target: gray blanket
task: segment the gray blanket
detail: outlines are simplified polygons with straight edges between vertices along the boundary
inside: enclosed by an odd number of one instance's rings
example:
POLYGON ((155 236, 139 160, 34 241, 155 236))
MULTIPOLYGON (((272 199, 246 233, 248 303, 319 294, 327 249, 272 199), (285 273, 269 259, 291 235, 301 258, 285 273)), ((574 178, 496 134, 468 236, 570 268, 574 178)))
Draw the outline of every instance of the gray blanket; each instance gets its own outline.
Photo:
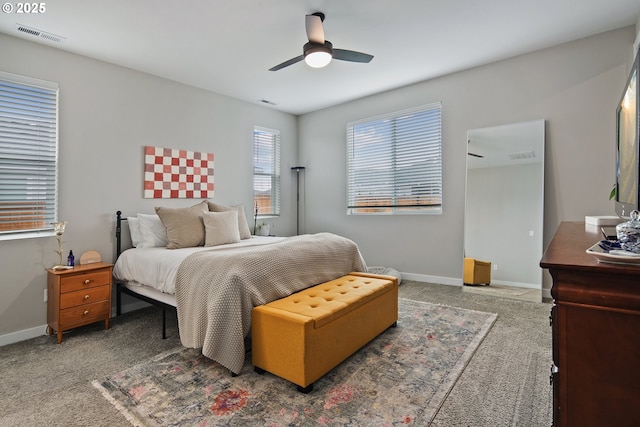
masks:
POLYGON ((244 339, 250 331, 252 308, 289 295, 300 290, 340 277, 352 271, 366 271, 366 266, 356 244, 347 238, 328 233, 297 236, 270 244, 219 251, 205 251, 192 254, 183 261, 178 270, 176 280, 176 299, 181 342, 185 347, 202 348, 202 353, 235 373, 239 373, 244 363, 245 355, 244 339))

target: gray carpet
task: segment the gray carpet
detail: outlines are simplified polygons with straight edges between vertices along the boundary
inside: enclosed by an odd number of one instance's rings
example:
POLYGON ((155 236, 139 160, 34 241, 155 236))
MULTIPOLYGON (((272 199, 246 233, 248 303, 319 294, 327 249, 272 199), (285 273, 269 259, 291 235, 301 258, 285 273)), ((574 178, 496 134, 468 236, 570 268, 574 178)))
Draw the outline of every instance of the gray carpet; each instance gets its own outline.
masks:
POLYGON ((549 380, 551 361, 551 330, 549 323, 550 304, 529 302, 463 292, 461 287, 426 284, 404 280, 399 292, 404 298, 440 303, 475 310, 498 313, 498 319, 445 401, 432 425, 437 427, 468 426, 550 426, 552 418, 551 406, 552 392, 549 380))
MULTIPOLYGON (((160 339, 161 313, 152 307, 112 319, 112 329, 105 331, 102 324, 91 325, 65 333, 63 343, 58 346, 54 337, 44 336, 0 348, 0 426, 31 426, 35 425, 58 426, 127 426, 129 422, 91 385, 91 381, 125 369, 179 344, 175 315, 168 315, 168 340, 160 339)), ((433 422, 432 426, 551 426, 551 388, 549 384, 549 367, 551 363, 551 330, 548 324, 549 305, 464 293, 460 287, 428 284, 404 280, 400 288, 400 297, 498 313, 498 319, 452 390, 433 422)))

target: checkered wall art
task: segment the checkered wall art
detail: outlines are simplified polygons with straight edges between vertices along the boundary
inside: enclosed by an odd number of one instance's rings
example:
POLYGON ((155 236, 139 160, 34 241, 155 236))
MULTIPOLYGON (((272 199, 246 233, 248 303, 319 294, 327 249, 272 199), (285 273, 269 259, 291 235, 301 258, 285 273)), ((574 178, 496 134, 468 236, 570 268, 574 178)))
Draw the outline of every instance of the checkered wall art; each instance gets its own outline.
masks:
POLYGON ((214 194, 214 155, 210 153, 203 153, 149 146, 145 146, 144 185, 144 198, 211 198, 214 194))

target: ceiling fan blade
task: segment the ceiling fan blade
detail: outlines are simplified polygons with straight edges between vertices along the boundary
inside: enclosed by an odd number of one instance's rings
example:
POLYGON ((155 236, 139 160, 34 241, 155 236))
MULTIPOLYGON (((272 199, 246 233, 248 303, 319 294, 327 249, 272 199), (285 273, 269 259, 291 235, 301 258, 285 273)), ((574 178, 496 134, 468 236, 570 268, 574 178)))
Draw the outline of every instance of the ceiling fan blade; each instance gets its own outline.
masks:
POLYGON ((269 69, 269 71, 276 71, 301 61, 304 59, 304 55, 300 55, 300 56, 293 58, 275 66, 269 69))
POLYGON ((333 48, 333 58, 336 59, 346 61, 364 63, 369 63, 373 58, 373 56, 365 53, 348 50, 341 49, 337 49, 333 48))
POLYGON ((315 43, 324 44, 325 40, 324 32, 322 23, 324 18, 324 15, 318 12, 318 13, 310 15, 305 15, 305 23, 307 36, 309 41, 315 43))

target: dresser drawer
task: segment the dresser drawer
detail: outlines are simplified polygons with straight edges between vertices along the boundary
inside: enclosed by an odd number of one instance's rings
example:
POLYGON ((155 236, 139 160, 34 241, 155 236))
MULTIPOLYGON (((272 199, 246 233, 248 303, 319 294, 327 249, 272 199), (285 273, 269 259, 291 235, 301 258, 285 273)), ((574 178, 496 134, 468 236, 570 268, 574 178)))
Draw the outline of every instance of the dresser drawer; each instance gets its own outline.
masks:
POLYGON ((65 309, 60 311, 60 328, 65 329, 77 325, 82 325, 109 318, 110 312, 110 300, 106 300, 65 309))
POLYGON ((90 303, 102 301, 109 299, 111 288, 108 284, 104 286, 89 288, 76 291, 63 293, 60 298, 60 309, 64 309, 90 303))
POLYGON ((111 269, 105 269, 103 270, 93 271, 81 274, 70 275, 62 277, 60 284, 60 292, 63 293, 75 291, 94 287, 107 285, 111 283, 111 269))

